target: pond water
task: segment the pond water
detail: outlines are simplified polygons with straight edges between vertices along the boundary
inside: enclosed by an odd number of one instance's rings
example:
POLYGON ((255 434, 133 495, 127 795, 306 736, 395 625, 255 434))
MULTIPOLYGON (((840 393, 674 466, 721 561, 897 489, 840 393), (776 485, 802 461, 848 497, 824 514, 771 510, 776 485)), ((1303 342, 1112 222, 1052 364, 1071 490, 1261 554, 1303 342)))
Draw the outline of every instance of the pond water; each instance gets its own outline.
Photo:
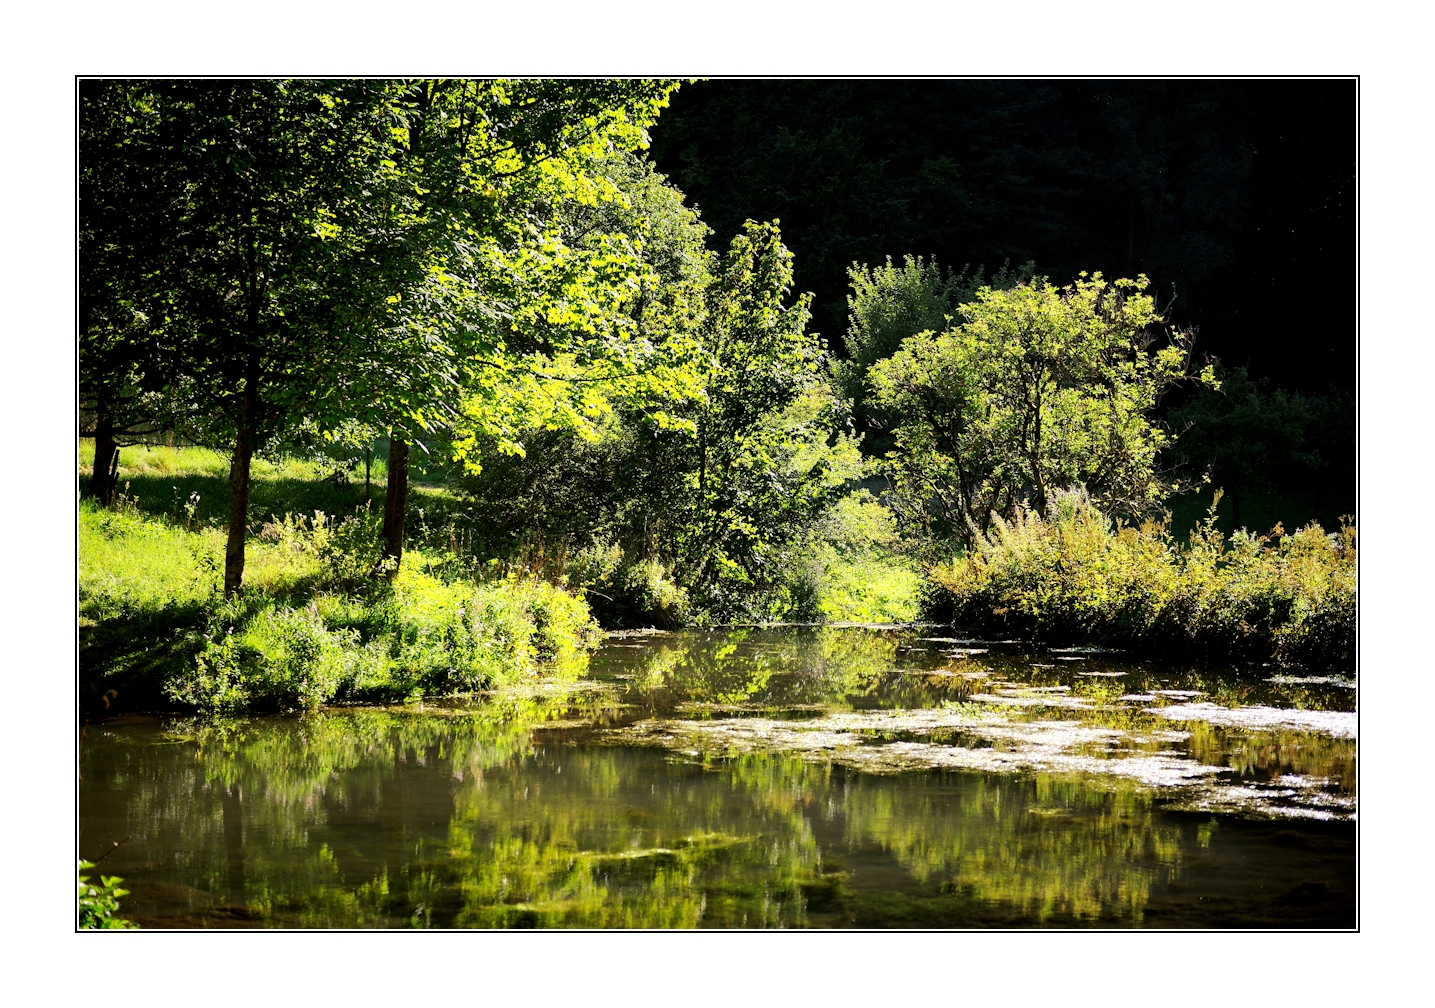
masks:
POLYGON ((216 721, 130 717, 85 726, 80 745, 80 855, 92 859, 123 839, 100 867, 125 879, 123 915, 147 927, 869 927, 1296 927, 1347 928, 1356 926, 1355 686, 1344 677, 1131 663, 1117 653, 973 640, 945 628, 782 627, 611 635, 580 678, 542 683, 466 703, 330 710, 313 716, 216 721))

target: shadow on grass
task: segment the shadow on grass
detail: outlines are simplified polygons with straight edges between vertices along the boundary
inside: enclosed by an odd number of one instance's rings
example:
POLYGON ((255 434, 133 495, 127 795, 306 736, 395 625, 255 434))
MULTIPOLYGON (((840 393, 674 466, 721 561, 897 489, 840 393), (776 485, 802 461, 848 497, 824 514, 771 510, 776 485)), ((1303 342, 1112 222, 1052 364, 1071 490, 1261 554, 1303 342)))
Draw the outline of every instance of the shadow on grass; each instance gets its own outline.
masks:
MULTIPOLYGON (((119 489, 135 500, 141 511, 182 521, 186 518, 185 507, 193 493, 199 495, 193 518, 199 524, 223 524, 227 521, 230 497, 229 481, 226 477, 186 474, 163 476, 121 476, 119 489)), ((309 515, 318 509, 332 515, 349 515, 366 500, 363 482, 347 485, 296 479, 256 480, 251 481, 249 516, 251 521, 268 521, 289 513, 309 515)), ((376 483, 370 487, 368 497, 374 507, 383 508, 384 486, 376 483)))
MULTIPOLYGON (((288 514, 311 516, 317 509, 331 516, 346 517, 367 502, 376 513, 382 513, 386 485, 375 482, 366 491, 362 481, 347 484, 297 479, 256 479, 251 482, 249 522, 268 522, 288 514)), ((135 499, 138 509, 153 515, 165 515, 179 522, 186 521, 185 507, 193 493, 199 495, 192 520, 201 525, 223 525, 227 522, 230 497, 229 480, 225 477, 206 475, 126 476, 120 476, 120 490, 135 499)), ((407 508, 411 514, 421 508, 437 518, 459 510, 459 501, 444 489, 410 485, 407 508)))
POLYGON ((204 642, 202 635, 206 606, 202 602, 183 604, 172 603, 155 610, 136 612, 79 628, 79 703, 83 714, 110 714, 173 708, 173 704, 164 696, 161 687, 165 681, 191 667, 204 642))

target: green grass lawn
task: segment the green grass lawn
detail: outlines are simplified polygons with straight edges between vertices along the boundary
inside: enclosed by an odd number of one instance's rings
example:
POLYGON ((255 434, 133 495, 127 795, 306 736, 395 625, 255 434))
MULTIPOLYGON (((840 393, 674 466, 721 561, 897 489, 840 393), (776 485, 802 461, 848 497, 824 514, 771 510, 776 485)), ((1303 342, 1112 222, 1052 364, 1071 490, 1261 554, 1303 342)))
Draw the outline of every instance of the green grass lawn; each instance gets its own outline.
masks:
MULTIPOLYGON (((141 445, 120 449, 119 489, 141 512, 186 521, 186 504, 197 494, 193 525, 219 527, 227 523, 230 493, 228 456, 206 448, 141 445)), ((286 514, 311 515, 317 510, 332 516, 350 515, 367 501, 378 511, 382 510, 386 485, 386 447, 373 458, 370 487, 365 488, 362 461, 354 471, 344 471, 334 460, 270 459, 257 457, 252 461, 249 518, 252 533, 264 523, 283 518, 286 514)), ((420 509, 437 521, 462 507, 459 499, 442 486, 415 480, 412 466, 408 500, 410 512, 420 509)), ((93 464, 94 444, 88 440, 79 442, 78 471, 82 487, 88 484, 93 464)))

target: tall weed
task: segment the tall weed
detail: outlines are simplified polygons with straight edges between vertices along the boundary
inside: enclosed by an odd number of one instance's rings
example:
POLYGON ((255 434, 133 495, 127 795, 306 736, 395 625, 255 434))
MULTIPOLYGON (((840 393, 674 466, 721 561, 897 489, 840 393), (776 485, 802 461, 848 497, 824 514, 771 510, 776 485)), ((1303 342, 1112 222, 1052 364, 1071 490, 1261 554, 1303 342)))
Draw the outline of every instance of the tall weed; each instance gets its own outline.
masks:
POLYGON ((1009 522, 1001 520, 966 555, 932 569, 930 575, 954 621, 979 628, 1047 640, 1086 641, 1150 651, 1339 668, 1354 666, 1357 531, 1349 523, 1329 535, 1316 522, 1288 535, 1279 526, 1266 537, 1239 531, 1227 538, 1215 527, 1215 508, 1184 545, 1174 541, 1164 522, 1133 527, 1105 517, 1080 490, 1057 495, 1044 517, 1026 510, 1009 522))

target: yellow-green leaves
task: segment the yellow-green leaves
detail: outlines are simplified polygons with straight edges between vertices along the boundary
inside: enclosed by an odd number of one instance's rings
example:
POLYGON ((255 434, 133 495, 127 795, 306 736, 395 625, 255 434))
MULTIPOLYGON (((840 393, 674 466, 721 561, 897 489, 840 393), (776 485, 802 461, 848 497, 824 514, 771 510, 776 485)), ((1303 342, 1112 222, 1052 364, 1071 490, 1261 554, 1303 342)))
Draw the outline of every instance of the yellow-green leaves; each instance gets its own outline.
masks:
POLYGON ((984 287, 958 309, 958 324, 939 336, 926 333, 909 338, 893 356, 872 366, 869 379, 878 404, 898 419, 892 469, 911 516, 935 537, 963 540, 990 527, 993 512, 1010 517, 1016 506, 1027 501, 1043 514, 1054 490, 1071 485, 1085 485, 1106 511, 1138 515, 1163 498, 1167 486, 1155 476, 1155 454, 1169 439, 1151 417, 1162 390, 1186 375, 1190 341, 1175 331, 1164 331, 1144 277, 1106 282, 1098 272, 1060 290, 1042 278, 1005 289, 984 287))

